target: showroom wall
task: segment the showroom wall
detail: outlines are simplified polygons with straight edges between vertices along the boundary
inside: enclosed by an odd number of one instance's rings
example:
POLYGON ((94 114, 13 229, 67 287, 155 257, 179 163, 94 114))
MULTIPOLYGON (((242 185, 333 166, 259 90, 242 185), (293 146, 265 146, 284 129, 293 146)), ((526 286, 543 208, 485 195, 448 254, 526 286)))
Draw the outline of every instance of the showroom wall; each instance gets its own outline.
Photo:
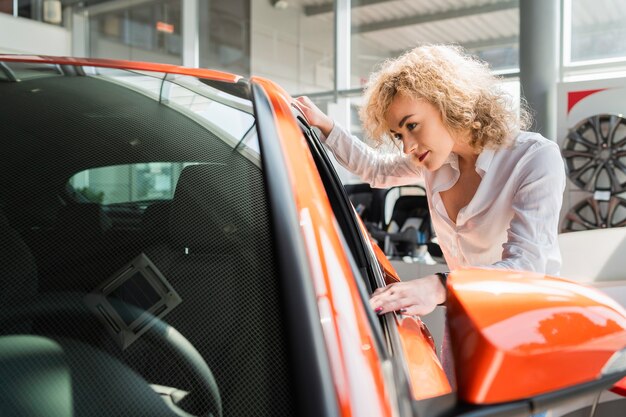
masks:
POLYGON ((0 13, 0 52, 5 53, 21 53, 51 55, 71 55, 71 34, 66 28, 20 17, 14 17, 10 14, 0 13))
MULTIPOLYGON (((334 41, 334 13, 330 7, 323 13, 312 12, 310 4, 315 2, 299 0, 289 0, 285 9, 273 7, 270 1, 251 1, 251 18, 250 22, 251 40, 251 73, 270 78, 278 82, 291 93, 307 93, 328 91, 334 89, 335 46, 334 41)), ((390 56, 389 49, 356 37, 353 41, 352 69, 350 83, 350 87, 362 87, 373 64, 390 56)))
POLYGON ((334 60, 333 27, 333 16, 323 19, 312 19, 305 16, 297 1, 291 1, 286 9, 279 9, 272 6, 269 1, 252 1, 250 28, 251 28, 251 73, 272 79, 291 92, 305 92, 333 90, 334 60))
POLYGON ((112 2, 94 6, 88 10, 88 55, 92 57, 124 59, 142 61, 152 61, 178 65, 182 65, 181 12, 181 0, 159 0, 134 4, 127 2, 112 2))

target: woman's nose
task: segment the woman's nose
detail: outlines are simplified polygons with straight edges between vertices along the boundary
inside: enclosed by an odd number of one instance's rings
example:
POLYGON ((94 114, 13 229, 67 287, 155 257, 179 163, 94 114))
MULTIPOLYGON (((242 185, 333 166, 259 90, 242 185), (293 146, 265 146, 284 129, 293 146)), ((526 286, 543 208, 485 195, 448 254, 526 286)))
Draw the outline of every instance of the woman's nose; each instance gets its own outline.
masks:
POLYGON ((409 138, 404 138, 403 141, 403 151, 405 154, 409 154, 413 152, 417 147, 417 143, 409 138))

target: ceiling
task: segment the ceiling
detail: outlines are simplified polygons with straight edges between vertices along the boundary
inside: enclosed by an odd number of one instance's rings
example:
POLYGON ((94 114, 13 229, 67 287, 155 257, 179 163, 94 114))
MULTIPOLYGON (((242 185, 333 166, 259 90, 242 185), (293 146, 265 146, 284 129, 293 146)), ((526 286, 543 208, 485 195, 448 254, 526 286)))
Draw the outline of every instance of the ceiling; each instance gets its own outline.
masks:
MULTIPOLYGON (((517 52, 511 54, 506 51, 516 50, 519 36, 519 0, 440 0, 435 2, 431 0, 353 0, 351 17, 353 38, 382 50, 387 50, 389 56, 394 56, 421 43, 457 43, 477 53, 486 52, 489 56, 483 58, 491 61, 495 59, 502 66, 517 66, 517 52), (515 59, 506 58, 510 55, 515 55, 515 59)), ((333 2, 326 0, 301 0, 304 14, 310 18, 333 20, 333 2)))
MULTIPOLYGON (((358 41, 388 52, 388 56, 394 56, 421 43, 458 43, 491 63, 494 69, 516 68, 518 64, 519 34, 519 0, 352 0, 352 22, 353 44, 358 41)), ((571 19, 573 30, 572 43, 572 58, 623 56, 626 52, 626 47, 621 47, 626 36, 626 2, 619 0, 571 0, 571 19)), ((333 0, 299 0, 305 15, 309 18, 333 20, 333 0)))

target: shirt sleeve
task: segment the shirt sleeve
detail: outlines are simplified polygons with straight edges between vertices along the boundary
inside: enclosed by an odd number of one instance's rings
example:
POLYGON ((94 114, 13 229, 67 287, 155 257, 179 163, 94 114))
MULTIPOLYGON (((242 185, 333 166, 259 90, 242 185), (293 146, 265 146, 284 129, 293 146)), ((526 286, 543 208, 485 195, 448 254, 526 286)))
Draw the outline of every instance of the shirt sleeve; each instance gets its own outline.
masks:
POLYGON ((321 140, 331 151, 339 163, 349 171, 357 175, 364 181, 376 188, 384 188, 393 186, 413 184, 424 177, 422 169, 412 164, 409 158, 401 154, 382 153, 372 148, 354 136, 351 135, 344 129, 336 123, 327 138, 322 136, 321 140))
POLYGON ((507 240, 503 245, 502 260, 495 263, 491 266, 499 268, 531 271, 558 275, 561 262, 558 244, 558 226, 559 218, 565 186, 565 169, 558 146, 555 142, 539 147, 535 150, 530 150, 520 162, 519 181, 512 203, 513 216, 507 234, 507 240))

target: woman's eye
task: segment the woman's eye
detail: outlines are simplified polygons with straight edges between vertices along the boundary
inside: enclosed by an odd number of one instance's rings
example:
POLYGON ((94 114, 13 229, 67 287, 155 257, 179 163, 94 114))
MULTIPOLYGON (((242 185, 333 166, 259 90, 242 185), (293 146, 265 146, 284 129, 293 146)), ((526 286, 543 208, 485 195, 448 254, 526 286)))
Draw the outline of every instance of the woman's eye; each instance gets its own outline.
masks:
POLYGON ((419 124, 415 123, 408 123, 406 126, 409 131, 410 131, 414 130, 417 126, 419 124))

